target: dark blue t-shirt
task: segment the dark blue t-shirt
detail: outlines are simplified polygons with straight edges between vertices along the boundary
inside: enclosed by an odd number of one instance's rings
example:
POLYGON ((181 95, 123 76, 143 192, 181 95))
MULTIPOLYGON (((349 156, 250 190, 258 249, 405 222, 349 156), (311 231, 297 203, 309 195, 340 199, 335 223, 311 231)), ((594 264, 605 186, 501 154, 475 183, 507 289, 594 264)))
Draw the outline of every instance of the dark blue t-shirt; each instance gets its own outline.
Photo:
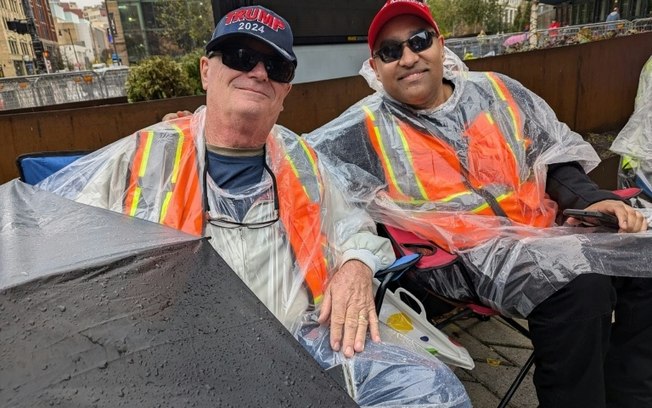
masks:
POLYGON ((264 168, 264 155, 248 156, 228 156, 207 150, 207 157, 208 173, 215 182, 220 188, 234 192, 241 191, 261 181, 264 168))
MULTIPOLYGON (((265 157, 262 148, 260 154, 248 155, 226 155, 215 152, 214 149, 207 148, 207 173, 220 188, 236 194, 260 182, 263 175, 265 157)), ((235 203, 235 208, 237 212, 238 218, 241 221, 253 202, 253 200, 241 200, 235 203)))

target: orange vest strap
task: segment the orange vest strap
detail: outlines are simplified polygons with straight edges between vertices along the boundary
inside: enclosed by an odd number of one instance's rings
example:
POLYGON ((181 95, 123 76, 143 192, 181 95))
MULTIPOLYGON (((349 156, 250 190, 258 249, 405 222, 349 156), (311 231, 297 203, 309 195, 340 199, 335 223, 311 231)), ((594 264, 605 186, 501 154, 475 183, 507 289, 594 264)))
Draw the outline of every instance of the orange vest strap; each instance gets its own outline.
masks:
POLYGON ((162 130, 145 129, 137 134, 137 145, 130 169, 129 182, 124 201, 124 212, 129 215, 142 217, 194 235, 201 235, 203 231, 203 212, 194 139, 190 130, 190 119, 176 122, 164 135, 162 130))
POLYGON ((269 136, 272 157, 280 157, 281 161, 278 167, 277 184, 285 189, 280 201, 280 218, 285 228, 297 262, 304 273, 304 281, 309 291, 313 305, 319 304, 322 300, 325 287, 328 277, 328 263, 325 254, 327 240, 322 231, 321 190, 322 183, 317 170, 315 153, 302 140, 298 140, 295 146, 280 146, 273 136, 269 136))

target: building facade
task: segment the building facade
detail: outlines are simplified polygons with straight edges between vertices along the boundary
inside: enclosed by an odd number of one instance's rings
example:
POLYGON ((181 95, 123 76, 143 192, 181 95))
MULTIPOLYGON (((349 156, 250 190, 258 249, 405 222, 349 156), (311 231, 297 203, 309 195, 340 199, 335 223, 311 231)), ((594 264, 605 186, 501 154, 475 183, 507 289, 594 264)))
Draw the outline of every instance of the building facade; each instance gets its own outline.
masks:
POLYGON ((28 20, 21 0, 0 0, 0 77, 28 75, 35 73, 34 51, 32 45, 32 38, 26 31, 26 26, 16 24, 28 20))
POLYGON ((577 25, 593 23, 604 22, 608 14, 612 11, 614 7, 618 7, 621 19, 632 20, 652 17, 652 0, 576 0, 561 3, 555 6, 556 19, 564 25, 577 25))
POLYGON ((54 72, 55 68, 52 62, 57 58, 58 48, 56 31, 48 0, 29 0, 29 7, 30 5, 33 20, 36 30, 37 37, 36 41, 41 43, 42 52, 35 52, 36 58, 40 58, 43 61, 41 67, 46 69, 40 71, 48 73, 54 72))
POLYGON ((89 21, 78 16, 83 15, 80 9, 72 9, 64 3, 59 4, 51 3, 51 9, 54 19, 59 47, 65 69, 72 70, 79 70, 90 69, 92 65, 97 59, 93 45, 93 38, 91 30, 91 25, 89 21))

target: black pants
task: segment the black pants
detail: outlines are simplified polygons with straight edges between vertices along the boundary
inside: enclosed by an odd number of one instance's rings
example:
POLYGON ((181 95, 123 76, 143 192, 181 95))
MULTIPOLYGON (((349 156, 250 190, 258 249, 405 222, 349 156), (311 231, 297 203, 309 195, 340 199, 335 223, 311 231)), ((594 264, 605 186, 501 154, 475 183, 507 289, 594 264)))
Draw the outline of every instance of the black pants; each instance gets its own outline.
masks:
POLYGON ((534 382, 541 408, 637 408, 652 407, 652 279, 630 278, 617 278, 587 273, 578 277, 535 308, 528 318, 535 357, 534 382), (612 325, 612 311, 615 311, 615 321, 612 325))

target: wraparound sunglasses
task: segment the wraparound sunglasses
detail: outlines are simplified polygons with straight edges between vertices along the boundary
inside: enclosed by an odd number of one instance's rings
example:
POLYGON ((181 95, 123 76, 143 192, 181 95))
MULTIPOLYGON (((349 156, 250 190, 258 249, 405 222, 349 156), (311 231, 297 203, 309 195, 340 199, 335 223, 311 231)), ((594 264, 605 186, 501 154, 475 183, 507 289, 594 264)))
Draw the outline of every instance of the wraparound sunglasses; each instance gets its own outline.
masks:
POLYGON ((291 82, 294 76, 295 68, 295 64, 278 56, 264 54, 245 47, 241 48, 227 48, 211 51, 207 54, 208 59, 221 54, 223 64, 232 69, 244 72, 249 72, 260 62, 262 62, 270 80, 283 83, 287 83, 291 82))
POLYGON ((417 53, 424 51, 431 47, 433 43, 433 39, 437 37, 435 32, 424 29, 412 35, 406 40, 401 42, 397 41, 387 41, 383 42, 381 47, 377 51, 372 54, 374 58, 379 57, 383 63, 388 63, 393 62, 400 59, 403 54, 404 45, 407 45, 412 52, 417 53))

